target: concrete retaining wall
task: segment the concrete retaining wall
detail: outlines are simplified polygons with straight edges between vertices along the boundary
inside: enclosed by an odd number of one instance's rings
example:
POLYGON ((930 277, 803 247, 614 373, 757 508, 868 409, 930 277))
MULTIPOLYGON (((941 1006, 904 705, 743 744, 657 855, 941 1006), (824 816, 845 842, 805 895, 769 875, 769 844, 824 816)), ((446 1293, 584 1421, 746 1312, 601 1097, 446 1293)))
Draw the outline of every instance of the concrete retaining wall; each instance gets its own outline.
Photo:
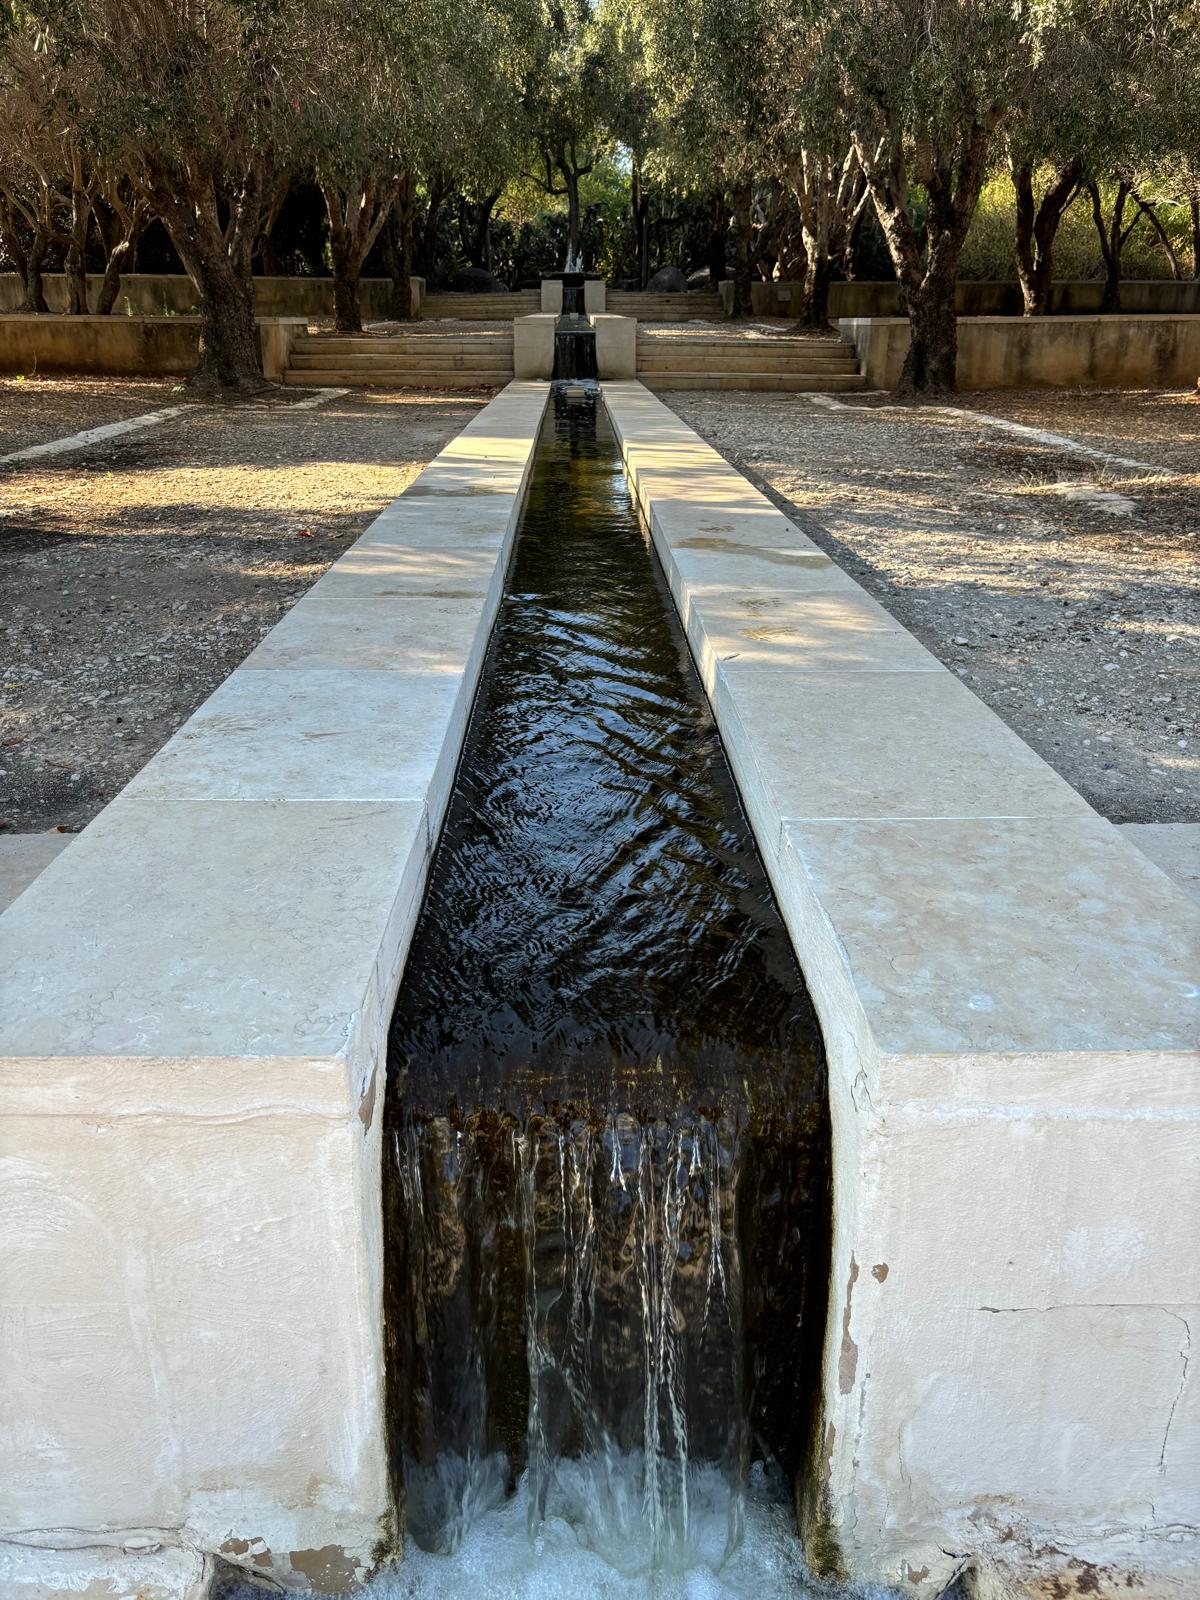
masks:
MULTIPOLYGON (((333 317, 333 286, 330 277, 254 277, 255 311, 262 317, 302 316, 325 320, 333 317)), ((140 316, 185 315, 197 312, 198 304, 191 278, 183 274, 130 274, 122 277, 116 312, 140 316)), ((391 316, 392 283, 390 279, 363 279, 360 283, 360 303, 364 320, 385 320, 391 316)), ((69 303, 67 279, 60 273, 45 276, 45 296, 51 312, 65 313, 69 303)), ((0 273, 0 312, 14 312, 23 299, 20 281, 15 273, 0 273)), ((424 279, 413 278, 413 315, 418 311, 424 290, 424 279)), ((102 282, 101 276, 89 275, 89 304, 95 305, 102 282)))
POLYGON ((1200 1568, 1200 1372, 1190 1340, 1197 1313, 1200 1075, 1196 972, 1200 919, 1193 901, 1108 824, 844 572, 640 383, 602 389, 822 1024, 829 1056, 834 1143, 834 1257, 820 1437, 804 1519, 810 1555, 932 1600, 960 1566, 975 1562, 989 1594, 1033 1593, 1080 1593, 1185 1599, 1200 1568))
POLYGON ((198 1552, 218 1552, 275 1582, 342 1593, 394 1539, 386 1477, 382 1337, 381 1130, 385 1033, 495 611, 548 388, 511 383, 373 524, 96 820, 0 915, 0 1275, 5 1283, 0 1434, 0 1588, 31 1599, 72 1592, 179 1595, 199 1577, 198 1552))
MULTIPOLYGON (((1193 388, 1200 373, 1200 315, 1192 316, 1084 316, 1029 319, 986 317, 959 320, 957 378, 962 389, 1052 386, 1193 388)), ((909 322, 901 318, 839 319, 840 335, 854 345, 870 388, 891 389, 897 384, 910 341, 909 322)))
MULTIPOLYGON (((94 373, 118 376, 189 375, 198 361, 199 318, 122 316, 59 317, 34 315, 0 315, 0 371, 26 373, 94 373)), ((260 356, 265 376, 280 382, 296 337, 308 328, 302 316, 259 319, 260 356)))
MULTIPOLYGON (((1178 282, 1171 280, 1129 280, 1122 284, 1122 309, 1125 314, 1175 315, 1200 314, 1200 280, 1178 282)), ((900 311, 899 284, 883 281, 834 282, 829 291, 829 319, 860 317, 895 317, 900 311)), ((960 316, 1022 316, 1023 304, 1019 283, 963 280, 957 284, 956 301, 960 316)), ((1064 281, 1053 285, 1049 312, 1054 315, 1099 314, 1105 285, 1099 281, 1064 281)), ((753 307, 756 315, 797 315, 800 309, 802 285, 786 282, 752 284, 753 307)))

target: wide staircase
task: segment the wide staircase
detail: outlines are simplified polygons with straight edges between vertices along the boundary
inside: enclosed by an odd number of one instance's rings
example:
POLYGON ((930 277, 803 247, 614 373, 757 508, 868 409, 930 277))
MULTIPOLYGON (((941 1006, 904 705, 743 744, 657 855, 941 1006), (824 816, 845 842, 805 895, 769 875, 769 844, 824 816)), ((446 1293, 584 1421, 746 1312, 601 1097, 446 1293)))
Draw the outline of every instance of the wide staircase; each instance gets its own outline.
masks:
POLYGON ((502 386, 514 377, 512 330, 437 332, 411 325, 390 333, 354 335, 318 334, 297 338, 284 379, 285 384, 306 387, 363 387, 465 389, 502 386))
POLYGON ((637 333, 637 377, 648 389, 659 390, 703 389, 840 392, 865 389, 867 383, 859 371, 854 347, 834 338, 775 335, 764 336, 723 334, 706 337, 701 333, 673 334, 637 333))
POLYGON ((418 314, 421 319, 444 319, 482 321, 512 321, 515 317, 538 313, 541 308, 540 288, 518 292, 493 294, 489 293, 436 292, 428 295, 422 300, 418 314))
POLYGON ((695 291, 684 293, 655 293, 611 290, 607 292, 606 310, 610 313, 634 318, 641 322, 669 322, 693 320, 720 321, 724 319, 724 308, 719 294, 713 291, 695 291))

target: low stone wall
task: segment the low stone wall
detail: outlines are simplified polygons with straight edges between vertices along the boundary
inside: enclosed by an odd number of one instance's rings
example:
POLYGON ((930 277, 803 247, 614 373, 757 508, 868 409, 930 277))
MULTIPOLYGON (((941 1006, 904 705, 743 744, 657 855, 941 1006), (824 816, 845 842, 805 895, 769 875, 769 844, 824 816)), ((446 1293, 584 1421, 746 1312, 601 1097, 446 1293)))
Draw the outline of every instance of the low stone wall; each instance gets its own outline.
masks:
MULTIPOLYGON (((333 317, 333 287, 331 278, 271 276, 253 279, 256 314, 265 317, 303 316, 321 320, 333 317)), ((191 279, 183 274, 124 274, 115 311, 136 316, 187 315, 197 312, 198 302, 191 279)), ((360 303, 364 320, 385 320, 392 316, 392 284, 390 279, 362 279, 360 285, 360 303)), ((67 279, 61 274, 50 274, 45 277, 45 295, 51 313, 65 313, 69 303, 67 279)), ((14 312, 22 300, 21 282, 15 273, 0 273, 0 312, 14 312)), ((424 291, 424 279, 413 278, 412 312, 417 314, 424 291)), ((101 276, 89 275, 89 304, 95 305, 102 282, 101 276)))
MULTIPOLYGON (((194 370, 198 356, 199 318, 178 316, 157 317, 123 316, 61 317, 17 314, 0 316, 0 372, 98 374, 113 376, 187 376, 194 370)), ((296 337, 307 329, 307 319, 300 317, 260 318, 258 323, 263 374, 273 381, 281 381, 296 337)))
MULTIPOLYGON (((957 381, 962 390, 1050 386, 1191 388, 1200 374, 1200 315, 1196 316, 1107 316, 1018 319, 997 317, 963 318, 958 323, 957 381)), ((902 318, 842 318, 837 324, 842 337, 854 345, 870 388, 891 389, 897 384, 910 341, 909 322, 902 318)))
POLYGON ((218 1553, 273 1582, 341 1594, 396 1542, 388 1489, 383 1392, 381 1141, 385 1033, 495 613, 548 388, 510 383, 372 525, 93 823, 0 915, 0 1144, 0 1274, 6 1286, 0 1446, 0 1586, 8 1597, 94 1592, 178 1596, 199 1579, 201 1552, 218 1553))
POLYGON ((834 1146, 834 1244, 821 1432, 802 1515, 811 1558, 932 1600, 964 1563, 979 1568, 978 1594, 1016 1594, 1006 1583, 1046 1581, 1037 1591, 1183 1598, 1200 1562, 1200 1409, 1190 1330, 1197 1316, 1195 1195, 1200 1192, 1195 954, 1200 945, 1198 908, 775 507, 639 383, 604 384, 603 394, 822 1024, 828 1055, 834 1146))
MULTIPOLYGON (((1200 281, 1128 280, 1122 284, 1122 312, 1126 314, 1177 315, 1200 314, 1200 281)), ((830 288, 828 309, 830 320, 860 317, 895 317, 900 313, 900 291, 897 282, 877 281, 835 282, 830 288)), ((1020 316, 1024 313, 1020 285, 1014 281, 999 282, 960 280, 956 289, 956 303, 960 316, 1020 316)), ((1099 314, 1105 285, 1100 281, 1063 281, 1052 286, 1049 311, 1053 315, 1099 314)), ((755 315, 797 315, 800 310, 802 285, 790 282, 754 283, 751 288, 755 315)))

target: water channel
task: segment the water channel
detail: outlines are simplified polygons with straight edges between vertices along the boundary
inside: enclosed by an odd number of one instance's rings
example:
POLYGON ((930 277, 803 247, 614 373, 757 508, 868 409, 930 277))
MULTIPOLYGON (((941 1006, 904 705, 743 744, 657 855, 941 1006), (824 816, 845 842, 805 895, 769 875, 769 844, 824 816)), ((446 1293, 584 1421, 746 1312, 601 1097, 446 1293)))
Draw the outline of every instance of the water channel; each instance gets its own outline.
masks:
POLYGON ((808 1447, 825 1315, 829 1216, 829 1136, 821 1036, 675 612, 638 517, 595 386, 555 384, 510 571, 390 1033, 385 1131, 386 1310, 392 1458, 407 1550, 390 1583, 410 1595, 777 1595, 803 1593, 792 1496, 808 1447))

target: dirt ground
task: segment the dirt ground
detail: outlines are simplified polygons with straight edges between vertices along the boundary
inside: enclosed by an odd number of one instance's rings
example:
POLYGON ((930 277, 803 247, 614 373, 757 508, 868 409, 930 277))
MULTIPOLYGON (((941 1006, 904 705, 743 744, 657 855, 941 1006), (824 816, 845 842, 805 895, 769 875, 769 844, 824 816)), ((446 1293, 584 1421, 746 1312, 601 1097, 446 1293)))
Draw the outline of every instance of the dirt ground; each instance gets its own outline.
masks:
MULTIPOLYGON (((7 830, 77 829, 91 819, 243 658, 297 598, 473 415, 486 395, 358 392, 311 410, 294 409, 304 390, 237 405, 198 405, 181 418, 77 452, 0 467, 0 821, 7 830)), ((44 440, 168 404, 157 385, 46 380, 21 391, 20 444, 44 440)))
POLYGON ((1098 809, 1116 822, 1200 822, 1200 751, 1196 729, 1200 688, 1200 398, 1186 393, 1032 392, 959 396, 956 405, 1020 421, 1159 468, 1158 473, 1119 469, 981 425, 974 418, 868 400, 823 405, 804 395, 680 392, 662 398, 754 480, 1098 809))

